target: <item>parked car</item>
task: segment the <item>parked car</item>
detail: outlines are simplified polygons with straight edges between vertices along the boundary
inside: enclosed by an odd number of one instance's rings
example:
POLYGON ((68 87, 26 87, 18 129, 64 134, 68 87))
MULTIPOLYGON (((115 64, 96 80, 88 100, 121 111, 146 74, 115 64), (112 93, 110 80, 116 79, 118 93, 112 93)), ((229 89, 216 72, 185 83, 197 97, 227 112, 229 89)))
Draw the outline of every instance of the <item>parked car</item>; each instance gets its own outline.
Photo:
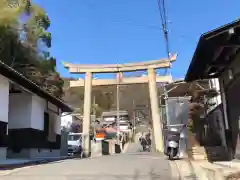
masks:
POLYGON ((69 133, 68 138, 68 154, 70 155, 74 155, 78 154, 82 155, 82 133, 69 133))

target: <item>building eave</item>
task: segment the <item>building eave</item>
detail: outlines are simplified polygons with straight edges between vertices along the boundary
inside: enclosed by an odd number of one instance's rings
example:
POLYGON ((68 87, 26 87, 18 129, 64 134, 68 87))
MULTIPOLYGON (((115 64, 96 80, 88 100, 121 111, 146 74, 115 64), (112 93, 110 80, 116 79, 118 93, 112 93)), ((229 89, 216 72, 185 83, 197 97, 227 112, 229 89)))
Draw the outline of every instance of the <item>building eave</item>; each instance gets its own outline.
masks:
POLYGON ((61 112, 71 112, 74 110, 61 100, 51 95, 45 91, 33 82, 28 79, 18 72, 1 61, 0 62, 0 74, 17 84, 18 84, 26 89, 44 99, 45 99, 55 105, 63 111, 61 112))
POLYGON ((217 60, 224 59, 224 55, 229 54, 238 46, 235 42, 239 43, 236 39, 240 33, 240 21, 239 19, 235 21, 227 24, 211 31, 205 33, 201 35, 199 40, 195 51, 193 57, 186 74, 185 79, 186 82, 194 81, 198 79, 201 79, 214 78, 218 77, 221 72, 230 62, 221 62, 217 61, 217 60), (216 63, 216 67, 215 74, 213 73, 206 72, 206 70, 213 60, 216 60, 214 63, 216 63), (214 59, 214 56, 220 48, 222 48, 221 52, 223 52, 223 48, 225 50, 225 54, 221 53, 219 55, 217 59, 214 59), (230 38, 229 32, 232 28, 232 31, 233 29, 235 34, 231 37, 230 38), (222 67, 220 69, 220 63, 223 63, 222 67), (232 43, 234 42, 235 44, 232 43))

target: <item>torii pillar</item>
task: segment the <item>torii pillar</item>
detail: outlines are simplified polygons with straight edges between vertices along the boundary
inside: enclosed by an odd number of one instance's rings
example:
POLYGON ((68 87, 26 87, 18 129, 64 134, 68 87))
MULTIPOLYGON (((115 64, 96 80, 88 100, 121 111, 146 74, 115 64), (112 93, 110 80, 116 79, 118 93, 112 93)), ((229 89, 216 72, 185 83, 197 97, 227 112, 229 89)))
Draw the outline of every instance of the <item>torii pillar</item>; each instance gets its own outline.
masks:
POLYGON ((84 157, 89 157, 90 155, 90 147, 91 149, 90 142, 90 134, 91 116, 91 101, 92 83, 92 73, 90 72, 86 72, 85 77, 85 83, 84 88, 85 86, 84 93, 84 108, 83 125, 83 140, 82 144, 84 157))
POLYGON ((151 69, 153 68, 149 69, 148 70, 148 76, 149 92, 151 108, 152 120, 153 135, 155 146, 155 150, 158 152, 163 152, 164 150, 163 134, 162 121, 160 118, 160 114, 159 101, 157 90, 156 77, 155 69, 151 69))

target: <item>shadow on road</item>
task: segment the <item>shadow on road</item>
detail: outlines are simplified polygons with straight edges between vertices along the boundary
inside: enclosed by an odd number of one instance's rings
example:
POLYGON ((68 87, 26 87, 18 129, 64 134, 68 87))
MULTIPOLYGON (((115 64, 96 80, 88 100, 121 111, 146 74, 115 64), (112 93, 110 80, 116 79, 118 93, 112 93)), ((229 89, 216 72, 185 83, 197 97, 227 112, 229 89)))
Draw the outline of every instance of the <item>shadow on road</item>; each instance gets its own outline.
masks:
POLYGON ((1 165, 0 163, 0 171, 8 170, 12 170, 25 167, 40 165, 45 164, 53 164, 60 163, 65 160, 70 159, 76 159, 80 160, 82 158, 78 157, 70 157, 70 158, 55 160, 44 160, 29 162, 21 163, 17 164, 13 164, 1 165))
MULTIPOLYGON (((24 165, 27 166, 32 166, 40 164, 52 164, 53 166, 44 167, 38 166, 32 170, 24 169, 11 174, 11 177, 15 178, 20 177, 27 179, 27 177, 35 178, 39 178, 47 176, 57 179, 76 180, 90 179, 109 180, 140 180, 144 179, 149 180, 171 180, 171 173, 168 168, 164 168, 166 161, 161 162, 164 164, 158 163, 164 158, 152 160, 151 159, 152 154, 150 153, 146 156, 145 160, 140 160, 145 153, 138 152, 137 154, 140 155, 138 158, 131 158, 127 154, 123 160, 123 157, 118 158, 118 157, 112 160, 104 157, 100 158, 100 161, 89 161, 84 168, 80 172, 78 167, 84 165, 83 159, 77 158, 71 158, 75 161, 67 161, 66 163, 62 160, 49 162, 45 162, 28 165, 24 165), (53 171, 48 169, 58 168, 56 169, 63 168, 62 170, 53 171), (94 170, 95 166, 96 168, 100 163, 103 167, 94 170), (129 167, 121 168, 121 163, 129 167), (79 165, 75 160, 83 162, 79 165), (65 170, 69 168, 70 171, 65 170), (64 163, 59 166, 60 163, 64 163), (169 170, 170 174, 167 174, 169 170)), ((12 169, 20 168, 25 167, 23 166, 13 167, 12 169)), ((135 154, 129 154, 132 155, 137 155, 135 154)), ((155 155, 152 157, 156 157, 155 155)))
POLYGON ((166 179, 166 177, 160 176, 160 175, 153 172, 153 168, 152 171, 147 174, 141 174, 141 171, 138 169, 136 169, 133 174, 134 175, 126 174, 120 174, 116 175, 112 174, 104 174, 106 173, 100 174, 87 174, 81 175, 81 177, 80 179, 75 177, 77 175, 72 176, 68 176, 67 179, 69 178, 69 180, 81 180, 91 178, 91 179, 108 180, 108 179, 115 180, 143 180, 141 179, 148 180, 169 180, 171 179, 166 179))
POLYGON ((148 174, 150 178, 150 180, 157 180, 161 179, 161 175, 154 172, 154 168, 152 167, 151 166, 150 172, 148 174))

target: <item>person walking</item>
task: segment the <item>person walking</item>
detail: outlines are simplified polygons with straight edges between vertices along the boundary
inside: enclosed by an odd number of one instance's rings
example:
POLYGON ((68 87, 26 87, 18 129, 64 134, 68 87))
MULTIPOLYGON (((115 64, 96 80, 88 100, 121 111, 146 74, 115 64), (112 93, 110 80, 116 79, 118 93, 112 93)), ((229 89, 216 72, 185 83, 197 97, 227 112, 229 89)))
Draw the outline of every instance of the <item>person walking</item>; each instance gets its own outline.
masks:
POLYGON ((150 131, 147 135, 146 133, 146 142, 148 149, 149 152, 151 149, 151 135, 150 131))
POLYGON ((143 149, 143 151, 146 151, 146 146, 147 144, 145 136, 144 138, 144 134, 142 131, 142 134, 140 138, 139 137, 139 141, 143 149))

